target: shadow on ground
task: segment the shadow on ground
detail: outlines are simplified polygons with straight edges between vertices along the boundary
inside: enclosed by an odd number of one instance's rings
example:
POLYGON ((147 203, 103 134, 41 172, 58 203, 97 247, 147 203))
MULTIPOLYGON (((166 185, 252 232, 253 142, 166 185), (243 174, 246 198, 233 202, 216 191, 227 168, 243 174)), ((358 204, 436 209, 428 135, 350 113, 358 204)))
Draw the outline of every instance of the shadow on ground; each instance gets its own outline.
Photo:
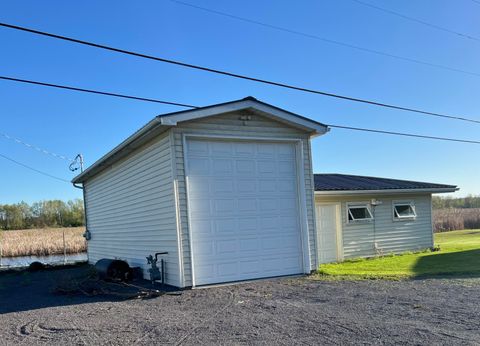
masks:
POLYGON ((472 249, 472 250, 444 253, 433 253, 430 255, 420 257, 416 263, 413 269, 416 278, 457 278, 455 277, 462 278, 469 277, 476 278, 480 277, 480 249, 472 249))
MULTIPOLYGON (((111 301, 120 301, 132 296, 132 293, 139 289, 131 287, 126 287, 115 289, 114 284, 109 287, 110 291, 116 291, 120 294, 106 294, 103 292, 64 292, 59 292, 59 288, 70 287, 74 286, 76 280, 82 280, 92 274, 92 266, 85 264, 66 268, 60 268, 48 269, 35 272, 24 271, 0 272, 0 314, 32 310, 44 308, 111 301)), ((135 286, 143 287, 148 290, 153 289, 170 292, 175 291, 175 288, 168 286, 161 287, 161 285, 152 286, 150 282, 145 280, 134 281, 135 286)))

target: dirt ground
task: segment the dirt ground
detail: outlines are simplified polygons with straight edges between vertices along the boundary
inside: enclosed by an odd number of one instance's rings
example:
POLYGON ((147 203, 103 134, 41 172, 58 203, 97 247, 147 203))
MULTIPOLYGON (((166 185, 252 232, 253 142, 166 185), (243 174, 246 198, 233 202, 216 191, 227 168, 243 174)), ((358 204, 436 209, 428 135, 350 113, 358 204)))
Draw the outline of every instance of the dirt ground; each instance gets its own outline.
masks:
POLYGON ((348 344, 443 344, 480 345, 480 279, 434 279, 399 281, 315 281, 310 278, 284 278, 202 289, 187 290, 144 300, 118 300, 110 296, 56 295, 51 292, 61 281, 88 269, 84 267, 32 273, 0 274, 0 345, 35 345, 40 344, 85 345, 102 344, 115 345, 188 344, 305 344, 309 345, 348 344))

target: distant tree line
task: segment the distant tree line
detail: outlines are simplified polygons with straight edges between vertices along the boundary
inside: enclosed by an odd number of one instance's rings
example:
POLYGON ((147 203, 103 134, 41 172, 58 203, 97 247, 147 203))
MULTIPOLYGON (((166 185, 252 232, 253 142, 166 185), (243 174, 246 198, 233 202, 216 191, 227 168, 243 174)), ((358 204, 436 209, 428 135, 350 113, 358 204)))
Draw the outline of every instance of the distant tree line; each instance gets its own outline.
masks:
POLYGON ((55 227, 75 227, 84 225, 84 214, 83 201, 80 199, 76 199, 65 202, 60 200, 48 200, 37 202, 30 204, 23 202, 12 204, 0 204, 0 229, 7 230, 55 227))
POLYGON ((445 209, 456 208, 460 209, 467 208, 480 208, 480 196, 468 195, 470 196, 459 198, 446 197, 432 196, 432 205, 433 209, 445 209))

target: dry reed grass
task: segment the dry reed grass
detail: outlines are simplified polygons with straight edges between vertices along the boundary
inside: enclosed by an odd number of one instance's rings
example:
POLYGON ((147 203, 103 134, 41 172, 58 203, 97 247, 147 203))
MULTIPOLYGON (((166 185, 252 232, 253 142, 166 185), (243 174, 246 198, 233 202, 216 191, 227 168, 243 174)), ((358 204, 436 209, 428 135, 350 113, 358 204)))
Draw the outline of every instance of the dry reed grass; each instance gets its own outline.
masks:
POLYGON ((433 211, 434 227, 434 232, 440 232, 456 230, 471 229, 480 229, 480 208, 469 208, 459 209, 452 208, 448 209, 439 209, 433 211))
POLYGON ((5 257, 30 256, 30 255, 39 256, 51 255, 64 253, 63 236, 63 231, 65 234, 66 254, 86 252, 86 242, 82 235, 84 231, 84 227, 76 227, 74 228, 62 228, 40 229, 17 230, 7 231, 0 231, 0 239, 2 250, 2 256, 5 257))

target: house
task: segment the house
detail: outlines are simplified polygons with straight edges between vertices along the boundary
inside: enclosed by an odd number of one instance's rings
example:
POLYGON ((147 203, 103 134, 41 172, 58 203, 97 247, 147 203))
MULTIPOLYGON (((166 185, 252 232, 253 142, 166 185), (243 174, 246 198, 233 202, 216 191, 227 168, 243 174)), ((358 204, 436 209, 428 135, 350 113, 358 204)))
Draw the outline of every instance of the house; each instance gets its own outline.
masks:
MULTIPOLYGON (((316 218, 315 205, 318 191, 312 170, 310 138, 328 133, 326 125, 262 102, 250 97, 240 100, 158 116, 73 179, 74 184, 83 183, 87 228, 91 236, 88 242, 89 263, 93 263, 102 258, 118 258, 126 260, 132 266, 140 266, 148 278, 148 267, 145 257, 156 252, 166 252, 166 283, 179 287, 189 287, 209 284, 312 272, 321 262, 345 257, 350 254, 367 255, 366 245, 357 251, 355 241, 363 242, 360 232, 357 240, 352 240, 347 226, 330 228, 322 215, 329 213, 322 203, 316 218), (328 229, 331 239, 334 235, 338 253, 324 256, 322 251, 328 251, 327 236, 317 237, 317 223, 319 219, 322 231, 328 229), (345 232, 342 246, 340 232, 345 232)), ((361 224, 359 220, 357 226, 361 229, 377 223, 361 224)), ((419 243, 412 242, 419 246, 431 246, 431 241, 419 243)), ((359 208, 352 213, 357 218, 362 212, 359 208)), ((327 194, 321 203, 331 201, 327 194)), ((359 201, 356 196, 351 202, 359 201)))
POLYGON ((327 263, 355 257, 368 257, 385 254, 419 250, 433 247, 432 210, 431 196, 435 193, 453 192, 457 190, 457 186, 383 178, 338 174, 314 174, 314 181, 316 218, 318 241, 318 263, 327 263))

